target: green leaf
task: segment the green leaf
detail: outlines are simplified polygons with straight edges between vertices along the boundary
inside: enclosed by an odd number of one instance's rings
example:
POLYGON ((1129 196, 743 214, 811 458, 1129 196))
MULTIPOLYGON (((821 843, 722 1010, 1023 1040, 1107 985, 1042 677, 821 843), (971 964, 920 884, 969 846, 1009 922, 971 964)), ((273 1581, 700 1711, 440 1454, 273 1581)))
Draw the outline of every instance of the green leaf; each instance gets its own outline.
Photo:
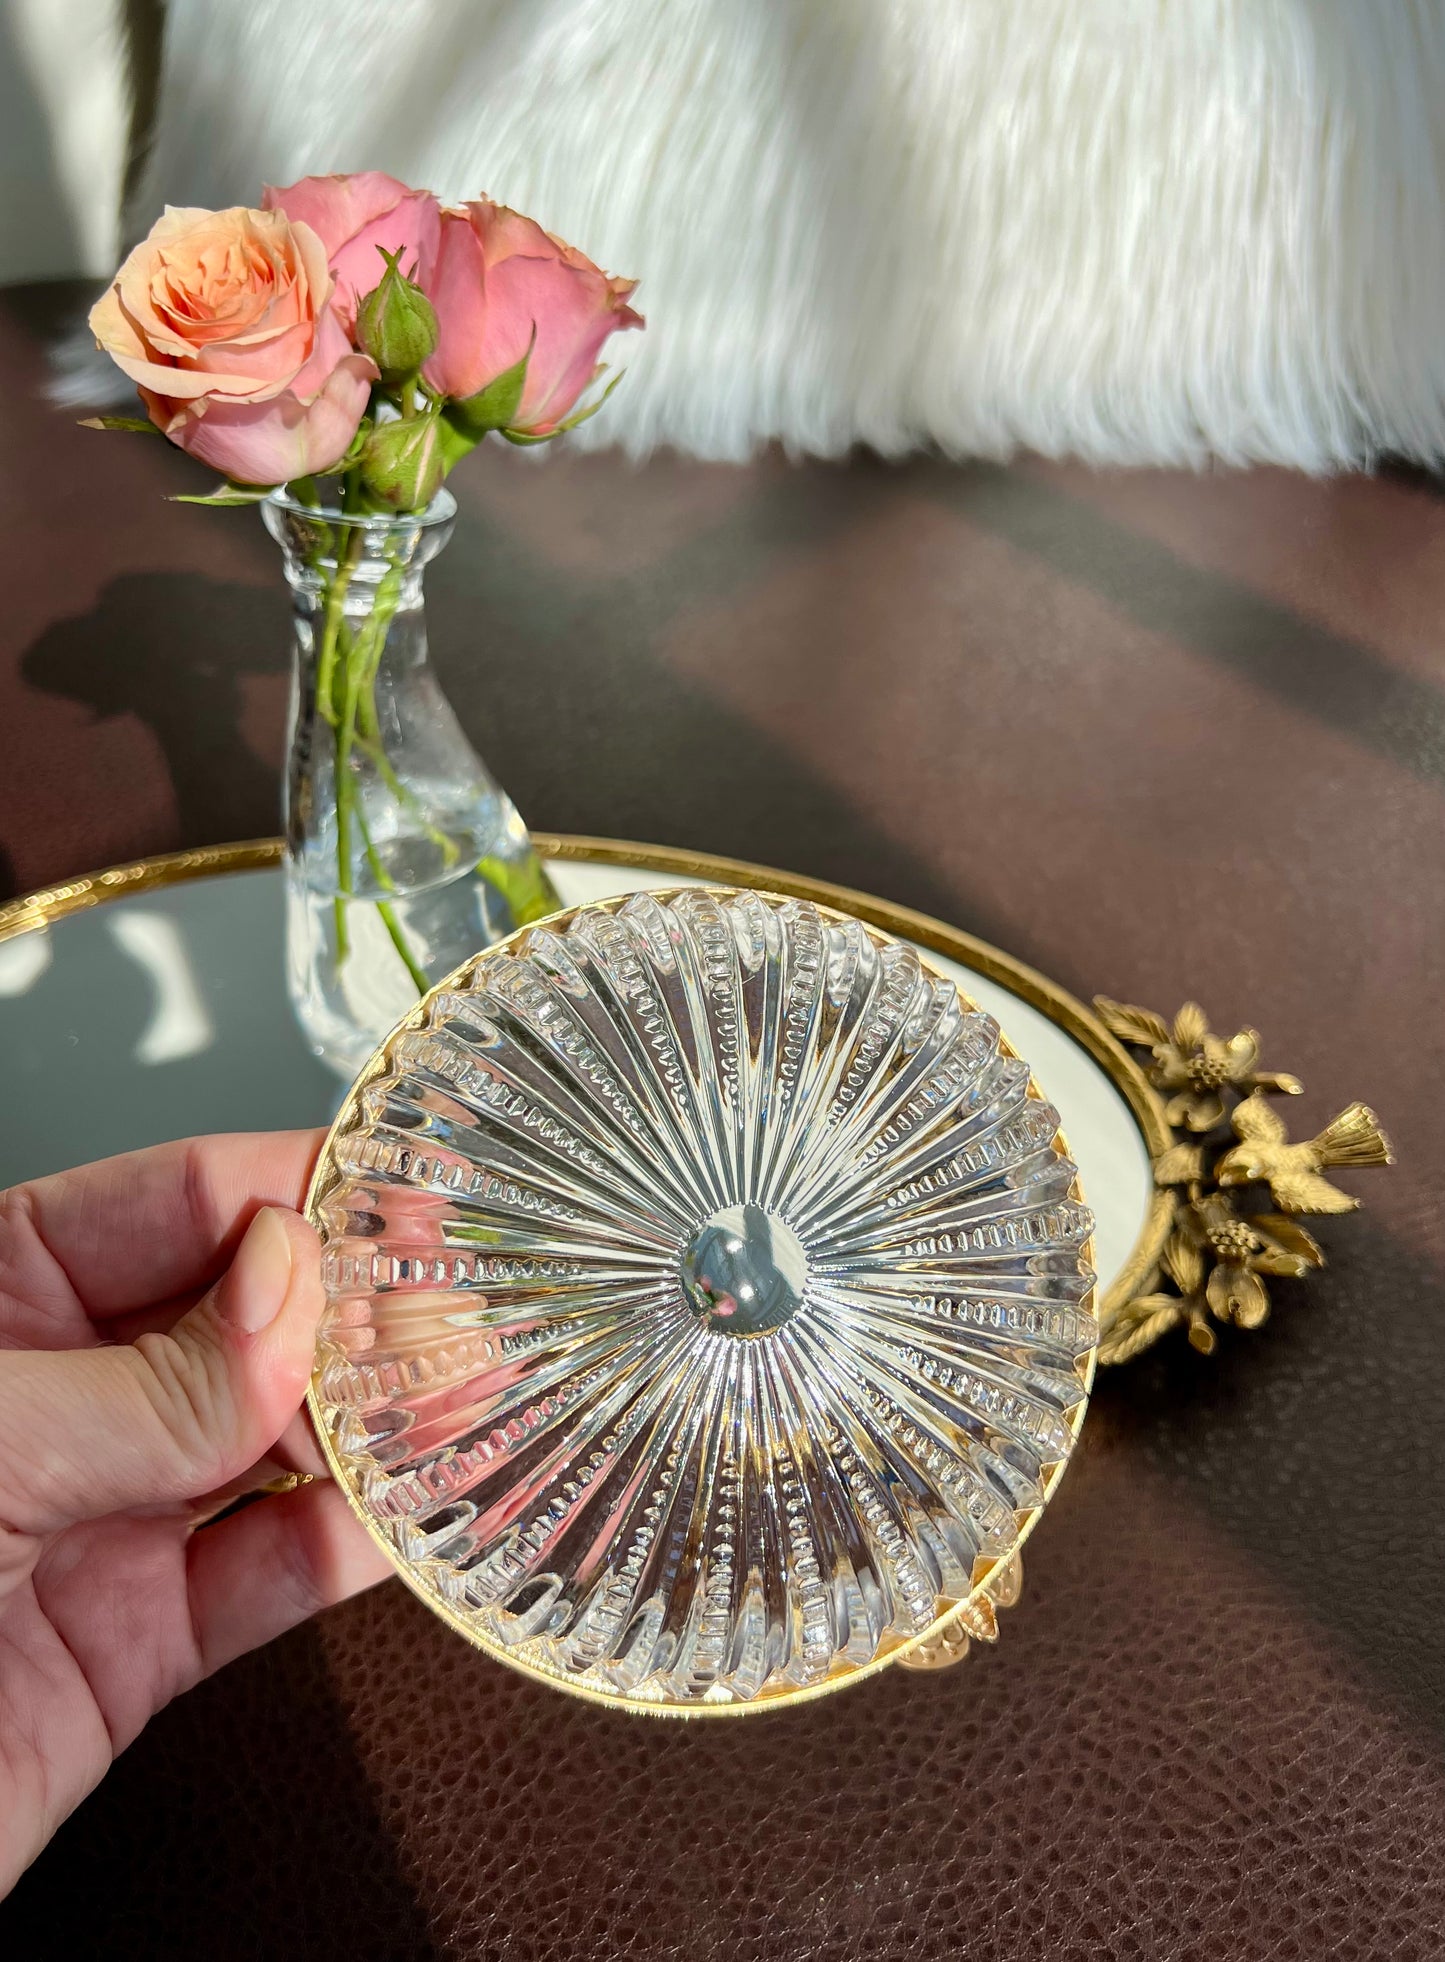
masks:
POLYGON ((98 416, 80 420, 78 427, 100 430, 110 430, 157 435, 162 433, 155 424, 148 419, 118 416, 98 416))
POLYGON ((484 440, 485 431, 473 432, 460 428, 450 420, 447 412, 443 410, 439 425, 439 435, 444 467, 444 475, 448 474, 458 463, 484 440))
POLYGON ((575 428, 595 415, 604 405, 619 385, 625 374, 626 370, 619 370, 597 399, 590 404, 578 410, 558 425, 557 434, 565 433, 575 428))
POLYGON ((447 406, 447 417, 458 429, 476 433, 478 437, 492 430, 505 430, 518 411, 524 389, 527 371, 536 338, 535 325, 527 350, 518 362, 497 376, 482 389, 468 397, 453 399, 447 406))
POLYGON ((250 486, 226 483, 210 494, 176 494, 167 501, 183 502, 188 504, 224 508, 252 505, 263 500, 271 494, 275 486, 250 486))
POLYGON ((519 927, 546 917, 560 909, 562 903, 538 855, 530 850, 521 861, 509 861, 491 855, 479 861, 476 869, 480 875, 500 893, 510 908, 515 925, 519 927))
POLYGON ((554 440, 588 420, 599 411, 623 379, 625 370, 619 372, 596 400, 575 412, 546 434, 534 434, 505 428, 500 432, 508 441, 518 446, 530 446, 554 440))

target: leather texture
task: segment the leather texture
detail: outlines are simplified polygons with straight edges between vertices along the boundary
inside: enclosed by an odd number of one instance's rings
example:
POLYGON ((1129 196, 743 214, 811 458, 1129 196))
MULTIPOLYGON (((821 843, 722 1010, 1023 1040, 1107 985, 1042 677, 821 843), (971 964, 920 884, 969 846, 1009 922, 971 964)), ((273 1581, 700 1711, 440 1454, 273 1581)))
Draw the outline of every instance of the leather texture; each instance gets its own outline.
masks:
MULTIPOLYGON (((1259 1025, 1267 1062, 1306 1080, 1292 1119, 1302 1135, 1355 1095, 1374 1104, 1398 1148, 1397 1169, 1350 1178, 1366 1212, 1320 1225, 1331 1266, 1307 1287, 1279 1283, 1271 1324, 1201 1360, 1179 1342, 1100 1383, 1077 1458, 1026 1555, 1025 1591, 996 1648, 934 1676, 898 1672, 776 1716, 675 1724, 576 1704, 478 1657, 393 1582, 224 1673, 158 1717, 0 1910, 4 1955, 576 1962, 872 1962, 1431 1958, 1445 1952, 1445 1490, 1439 1099, 1442 1071, 1445 506, 1422 478, 1104 477, 1046 464, 713 468, 556 457, 543 469, 490 452, 457 479, 464 517, 429 591, 445 681, 480 745, 538 825, 684 842, 833 877, 951 917, 1064 980, 1169 1011, 1194 994, 1223 1030, 1259 1025)), ((270 547, 251 518, 162 504, 194 474, 161 446, 69 430, 17 383, 0 405, 11 439, 5 492, 26 546, 0 627, 0 838, 19 888, 152 850, 271 830, 281 730, 284 607, 270 547)), ((0 347, 31 378, 49 295, 0 311, 0 347)))

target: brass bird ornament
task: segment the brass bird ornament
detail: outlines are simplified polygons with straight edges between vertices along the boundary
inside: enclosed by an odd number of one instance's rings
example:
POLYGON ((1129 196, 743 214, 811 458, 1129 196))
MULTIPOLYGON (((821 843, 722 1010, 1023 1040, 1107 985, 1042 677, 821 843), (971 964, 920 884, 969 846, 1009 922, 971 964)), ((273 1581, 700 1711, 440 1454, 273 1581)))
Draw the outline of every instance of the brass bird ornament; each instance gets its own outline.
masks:
POLYGON ((1312 1140, 1291 1144, 1284 1122, 1258 1091, 1236 1106, 1230 1121, 1239 1143, 1219 1158, 1214 1174, 1221 1189, 1252 1183, 1267 1183, 1275 1203, 1288 1213, 1342 1213, 1356 1209, 1360 1202, 1320 1175, 1327 1168, 1357 1168, 1387 1165, 1393 1161, 1389 1145, 1372 1111, 1361 1102, 1352 1103, 1312 1140))
POLYGON ((1303 1091, 1297 1077, 1259 1070, 1259 1036, 1250 1028, 1225 1041, 1212 1033, 1203 1009, 1191 1002, 1169 1023, 1152 1011, 1096 996, 1095 1007, 1117 1040, 1150 1051, 1145 1073, 1166 1101, 1165 1115, 1177 1141, 1154 1159, 1155 1185, 1174 1192, 1174 1226, 1159 1265, 1132 1298, 1106 1310, 1098 1357, 1103 1364, 1127 1362, 1176 1326, 1205 1354, 1216 1348, 1215 1323, 1255 1329, 1267 1319, 1271 1303, 1266 1279, 1300 1279, 1325 1263, 1314 1237, 1285 1214, 1340 1214, 1356 1209, 1358 1201, 1323 1175, 1326 1170, 1391 1164, 1391 1148, 1372 1110, 1353 1102, 1312 1139, 1292 1144, 1283 1119, 1267 1098, 1303 1091), (1239 1211, 1237 1187, 1266 1185, 1278 1213, 1239 1211))

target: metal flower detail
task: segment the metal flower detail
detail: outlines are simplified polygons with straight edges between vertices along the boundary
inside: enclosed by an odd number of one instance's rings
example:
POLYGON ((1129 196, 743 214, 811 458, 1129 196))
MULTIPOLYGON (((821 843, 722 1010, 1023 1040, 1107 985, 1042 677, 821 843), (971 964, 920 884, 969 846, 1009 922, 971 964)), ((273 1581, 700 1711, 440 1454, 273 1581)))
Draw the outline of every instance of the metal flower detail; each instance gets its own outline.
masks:
POLYGON ((1100 1344, 1100 1362, 1126 1362, 1175 1326, 1186 1326, 1189 1343, 1202 1353, 1211 1354, 1217 1344, 1213 1321, 1251 1329, 1261 1326, 1269 1315, 1270 1299, 1263 1276, 1301 1278, 1324 1263, 1324 1255, 1311 1234, 1294 1220, 1275 1214, 1241 1216, 1221 1192, 1205 1192, 1182 1208, 1162 1257, 1162 1266, 1178 1293, 1157 1292, 1135 1297, 1114 1320, 1100 1344))
POLYGON ((1096 1005, 1110 1030, 1123 1041, 1150 1047, 1154 1061, 1145 1070, 1156 1087, 1167 1093, 1166 1120, 1171 1126, 1205 1134, 1221 1122, 1227 1112, 1223 1092, 1227 1087, 1246 1094, 1258 1090, 1297 1095, 1304 1087, 1293 1074, 1259 1071, 1260 1038, 1255 1030, 1246 1027, 1227 1040, 1211 1032, 1205 1012, 1196 1002, 1186 1002, 1175 1016, 1172 1029, 1154 1012, 1096 997, 1096 1005))
POLYGON ((1158 1089, 1171 1093, 1165 1111, 1170 1126, 1187 1134, 1154 1160, 1156 1184, 1180 1189, 1175 1225, 1162 1255, 1155 1287, 1132 1298, 1107 1317, 1099 1346, 1100 1363, 1128 1362, 1174 1327, 1185 1327, 1192 1346, 1207 1354, 1216 1346, 1215 1322, 1256 1329, 1271 1309, 1266 1277, 1302 1278, 1325 1262, 1318 1243, 1289 1213, 1335 1213, 1354 1209, 1359 1202, 1322 1176, 1324 1168, 1377 1166, 1392 1163, 1390 1147, 1373 1113, 1362 1103, 1351 1104, 1315 1138, 1294 1145, 1267 1094, 1298 1094, 1303 1086, 1292 1074, 1258 1071, 1259 1037, 1248 1028, 1226 1041, 1212 1034, 1202 1008, 1187 1002, 1170 1025, 1149 1010, 1096 997, 1096 1006, 1107 1027, 1120 1040, 1152 1052, 1145 1071, 1158 1089), (1279 1212, 1241 1212, 1231 1196, 1233 1188, 1266 1185, 1279 1212), (1209 1135, 1221 1132, 1227 1115, 1233 1138, 1209 1135), (1156 1286, 1162 1277, 1174 1291, 1156 1286))
POLYGON ((1157 1291, 1140 1294, 1119 1308, 1101 1334, 1098 1355, 1100 1365, 1123 1364, 1133 1359, 1174 1328, 1186 1325, 1191 1345, 1207 1354, 1216 1346, 1203 1293, 1207 1266, 1198 1243, 1176 1227, 1165 1246, 1161 1262, 1163 1273, 1178 1292, 1157 1291))

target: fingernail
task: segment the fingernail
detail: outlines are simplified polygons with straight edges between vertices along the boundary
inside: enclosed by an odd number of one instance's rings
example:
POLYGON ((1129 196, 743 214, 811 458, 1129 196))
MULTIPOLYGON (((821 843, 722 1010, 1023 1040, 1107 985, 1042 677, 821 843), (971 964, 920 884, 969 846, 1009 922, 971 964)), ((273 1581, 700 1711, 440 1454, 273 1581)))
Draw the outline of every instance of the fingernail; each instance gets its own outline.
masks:
POLYGON ((279 1214, 273 1208, 261 1208, 246 1232, 229 1271, 217 1290, 217 1314, 234 1328, 249 1334, 260 1333, 276 1319, 286 1300, 292 1277, 291 1241, 279 1214))

